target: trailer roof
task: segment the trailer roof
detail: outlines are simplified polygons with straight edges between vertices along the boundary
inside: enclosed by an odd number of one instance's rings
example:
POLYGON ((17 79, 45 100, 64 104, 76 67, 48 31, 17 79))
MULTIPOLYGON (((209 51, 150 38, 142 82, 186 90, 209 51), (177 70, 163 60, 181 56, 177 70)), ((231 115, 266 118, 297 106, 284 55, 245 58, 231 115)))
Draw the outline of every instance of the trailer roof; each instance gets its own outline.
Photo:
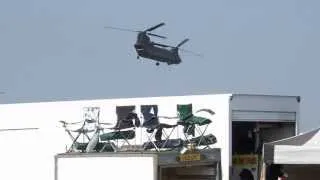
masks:
POLYGON ((118 97, 108 98, 96 98, 92 99, 86 98, 80 99, 60 100, 53 100, 37 101, 27 102, 7 103, 1 103, 4 104, 27 104, 42 103, 59 102, 63 103, 64 102, 75 102, 92 101, 111 100, 122 100, 126 99, 131 100, 149 98, 163 98, 182 97, 188 97, 207 96, 219 95, 224 96, 256 96, 275 97, 294 98, 299 98, 300 100, 300 96, 288 95, 265 94, 256 94, 236 93, 214 93, 210 94, 208 93, 206 94, 191 94, 179 95, 159 96, 146 96, 126 97, 122 97, 116 98, 118 97))

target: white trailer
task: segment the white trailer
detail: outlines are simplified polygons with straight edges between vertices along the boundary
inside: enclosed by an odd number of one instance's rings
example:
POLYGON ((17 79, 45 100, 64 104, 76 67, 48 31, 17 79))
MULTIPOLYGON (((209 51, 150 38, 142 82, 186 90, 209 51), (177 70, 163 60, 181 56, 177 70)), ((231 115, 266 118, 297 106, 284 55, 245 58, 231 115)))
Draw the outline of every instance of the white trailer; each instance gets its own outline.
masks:
MULTIPOLYGON (((71 140, 62 127, 60 121, 74 122, 83 120, 83 107, 100 107, 100 121, 108 123, 115 124, 117 118, 116 107, 121 106, 133 106, 138 115, 142 105, 157 105, 159 116, 177 116, 177 104, 192 104, 194 114, 200 109, 209 109, 215 112, 215 115, 201 114, 196 114, 212 120, 206 131, 206 134, 212 134, 217 138, 217 143, 210 145, 211 148, 220 149, 221 165, 221 176, 223 180, 238 179, 238 170, 241 165, 242 159, 236 156, 243 154, 253 153, 259 155, 259 148, 262 142, 267 142, 283 138, 297 134, 302 124, 299 119, 300 113, 300 96, 261 95, 243 94, 210 94, 204 95, 128 98, 114 99, 85 100, 29 103, 9 104, 0 104, 0 142, 4 148, 1 148, 0 153, 1 158, 0 167, 2 170, 3 179, 19 179, 23 178, 42 179, 53 179, 54 175, 54 168, 53 157, 58 153, 66 152, 66 147, 70 146, 71 140), (253 146, 236 143, 243 141, 242 136, 253 137, 257 141, 253 146), (18 169, 22 169, 25 174, 21 173, 14 173, 18 169), (17 154, 19 154, 19 161, 12 161, 17 158, 17 154)), ((149 139, 146 137, 144 128, 136 128, 136 137, 129 142, 138 146, 149 139)), ((182 128, 178 127, 176 131, 172 134, 172 138, 182 138, 182 128)), ((175 120, 163 120, 160 120, 167 123, 175 123, 175 120)))
POLYGON ((216 149, 212 150, 207 150, 200 152, 206 159, 191 163, 178 161, 175 159, 181 155, 177 152, 154 153, 150 152, 137 152, 97 153, 75 153, 59 154, 55 156, 55 180, 66 180, 75 179, 79 180, 98 179, 104 178, 109 179, 126 180, 130 179, 149 180, 182 179, 200 179, 221 180, 220 163, 220 149, 216 149))
POLYGON ((68 180, 75 179, 79 180, 98 179, 109 179, 126 180, 130 179, 149 180, 157 180, 157 158, 156 154, 136 154, 125 153, 127 154, 119 153, 91 153, 89 154, 60 154, 55 157, 55 180, 68 180))

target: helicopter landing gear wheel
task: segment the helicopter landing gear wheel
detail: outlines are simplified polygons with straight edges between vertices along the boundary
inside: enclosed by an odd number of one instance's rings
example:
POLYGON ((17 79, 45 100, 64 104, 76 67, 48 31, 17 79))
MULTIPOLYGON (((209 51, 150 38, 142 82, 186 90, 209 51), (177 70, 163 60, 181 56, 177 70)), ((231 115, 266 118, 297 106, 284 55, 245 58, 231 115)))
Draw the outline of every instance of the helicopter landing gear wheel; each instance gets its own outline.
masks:
POLYGON ((161 64, 158 62, 157 61, 156 66, 159 66, 161 64))

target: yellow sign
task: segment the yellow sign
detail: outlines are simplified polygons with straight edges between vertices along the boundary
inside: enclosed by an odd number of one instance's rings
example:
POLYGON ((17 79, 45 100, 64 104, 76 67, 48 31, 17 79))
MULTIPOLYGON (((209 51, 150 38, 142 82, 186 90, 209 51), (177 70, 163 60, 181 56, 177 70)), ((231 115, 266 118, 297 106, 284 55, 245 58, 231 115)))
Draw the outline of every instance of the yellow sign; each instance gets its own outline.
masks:
POLYGON ((258 156, 256 155, 236 155, 234 156, 233 157, 233 165, 256 165, 258 162, 258 156))
POLYGON ((186 154, 180 155, 180 161, 184 162, 189 161, 194 161, 201 160, 201 157, 200 153, 188 153, 186 154))
POLYGON ((231 179, 237 179, 241 178, 239 176, 244 170, 245 169, 249 170, 249 172, 253 175, 254 179, 255 180, 257 180, 258 174, 258 165, 259 159, 257 154, 244 154, 240 155, 234 155, 232 158, 232 163, 233 168, 232 177, 231 179))

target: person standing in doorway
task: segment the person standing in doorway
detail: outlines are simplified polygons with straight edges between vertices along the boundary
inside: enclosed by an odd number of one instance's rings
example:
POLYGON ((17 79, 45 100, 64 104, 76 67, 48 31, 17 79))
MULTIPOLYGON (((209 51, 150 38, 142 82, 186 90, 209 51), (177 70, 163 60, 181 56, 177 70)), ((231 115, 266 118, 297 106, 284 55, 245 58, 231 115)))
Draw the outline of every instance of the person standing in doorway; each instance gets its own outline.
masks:
POLYGON ((246 169, 242 169, 242 170, 239 175, 240 176, 240 180, 254 180, 254 177, 250 170, 246 169))

